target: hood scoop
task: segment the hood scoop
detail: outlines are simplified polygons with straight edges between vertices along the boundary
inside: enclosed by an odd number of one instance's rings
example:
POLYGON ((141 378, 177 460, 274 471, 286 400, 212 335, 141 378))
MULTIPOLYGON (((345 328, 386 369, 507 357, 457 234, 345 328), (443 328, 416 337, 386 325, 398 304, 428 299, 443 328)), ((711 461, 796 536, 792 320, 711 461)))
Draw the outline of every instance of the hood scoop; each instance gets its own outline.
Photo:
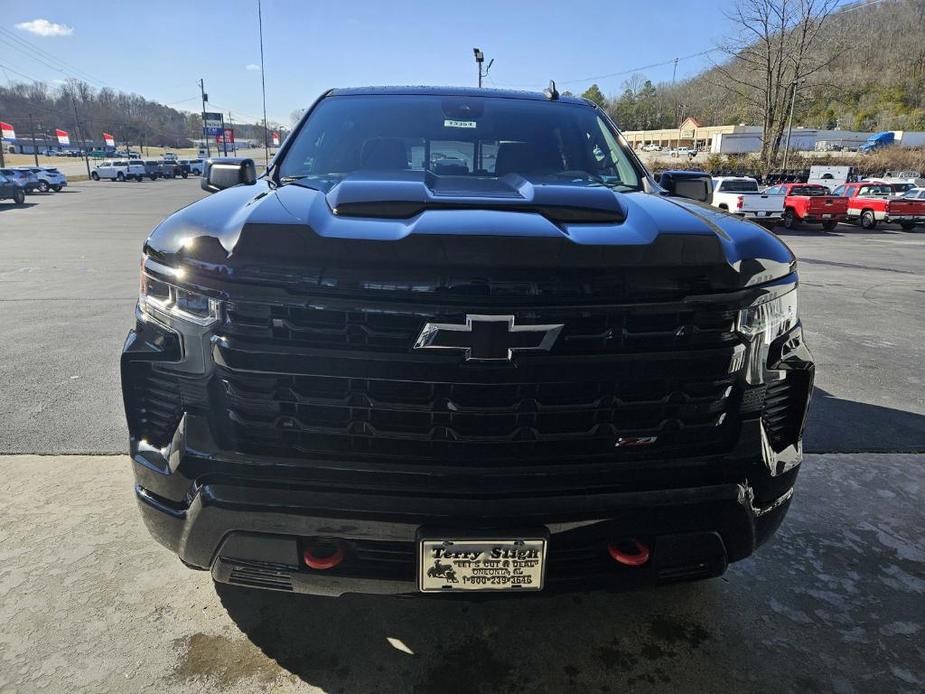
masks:
POLYGON ((626 211, 617 194, 605 186, 583 183, 531 181, 517 174, 509 174, 501 178, 458 176, 439 176, 430 172, 407 172, 402 176, 377 177, 373 174, 352 174, 333 187, 325 196, 332 213, 339 217, 394 219, 409 219, 429 210, 462 210, 469 209, 537 213, 556 223, 620 223, 626 219, 626 211))

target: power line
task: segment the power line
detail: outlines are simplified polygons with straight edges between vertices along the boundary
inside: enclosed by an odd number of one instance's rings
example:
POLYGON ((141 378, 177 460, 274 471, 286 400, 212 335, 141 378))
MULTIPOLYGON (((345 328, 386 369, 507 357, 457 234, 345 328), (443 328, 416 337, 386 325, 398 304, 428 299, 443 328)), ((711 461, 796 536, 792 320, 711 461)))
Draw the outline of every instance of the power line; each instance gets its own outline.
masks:
POLYGON ((632 68, 617 72, 577 79, 565 80, 559 81, 560 84, 571 84, 579 82, 583 82, 592 81, 633 74, 641 71, 674 64, 677 62, 703 56, 723 50, 717 47, 689 55, 674 58, 661 62, 632 68))
POLYGON ((0 26, 0 31, 4 36, 3 38, 11 39, 20 45, 14 47, 28 52, 29 56, 48 65, 48 61, 55 63, 60 67, 48 66, 58 71, 71 76, 103 86, 108 86, 96 76, 54 55, 35 44, 19 36, 5 27, 0 26))

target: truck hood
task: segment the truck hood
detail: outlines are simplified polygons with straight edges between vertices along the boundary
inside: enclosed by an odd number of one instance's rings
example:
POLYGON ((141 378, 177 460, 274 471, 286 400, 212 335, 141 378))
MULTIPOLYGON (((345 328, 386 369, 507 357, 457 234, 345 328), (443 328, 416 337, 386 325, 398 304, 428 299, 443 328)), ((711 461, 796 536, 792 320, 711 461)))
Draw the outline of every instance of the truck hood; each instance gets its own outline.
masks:
POLYGON ((599 185, 529 181, 515 175, 476 189, 454 180, 403 179, 350 176, 324 192, 296 184, 278 186, 261 178, 255 185, 234 187, 200 200, 166 218, 146 240, 145 254, 160 262, 183 269, 192 283, 233 296, 245 285, 277 288, 288 293, 355 289, 412 292, 440 292, 442 296, 505 292, 536 295, 553 284, 558 292, 623 300, 671 300, 696 294, 736 291, 777 280, 795 271, 795 257, 781 241, 761 227, 697 202, 642 192, 621 194, 599 185))

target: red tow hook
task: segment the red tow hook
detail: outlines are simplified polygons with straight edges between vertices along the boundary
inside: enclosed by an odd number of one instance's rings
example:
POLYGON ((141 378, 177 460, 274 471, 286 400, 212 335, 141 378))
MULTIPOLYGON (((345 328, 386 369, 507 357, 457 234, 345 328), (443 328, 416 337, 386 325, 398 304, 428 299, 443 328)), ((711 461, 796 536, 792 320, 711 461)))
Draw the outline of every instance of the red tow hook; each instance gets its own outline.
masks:
POLYGON ((650 549, 638 540, 634 538, 630 540, 621 542, 619 547, 613 543, 608 544, 608 552, 613 560, 625 566, 638 567, 647 563, 650 557, 650 549), (634 551, 624 551, 628 544, 632 545, 634 551))
POLYGON ((342 542, 319 541, 306 548, 303 553, 303 558, 306 565, 311 568, 317 570, 325 570, 333 568, 339 565, 343 560, 345 555, 344 546, 342 542))

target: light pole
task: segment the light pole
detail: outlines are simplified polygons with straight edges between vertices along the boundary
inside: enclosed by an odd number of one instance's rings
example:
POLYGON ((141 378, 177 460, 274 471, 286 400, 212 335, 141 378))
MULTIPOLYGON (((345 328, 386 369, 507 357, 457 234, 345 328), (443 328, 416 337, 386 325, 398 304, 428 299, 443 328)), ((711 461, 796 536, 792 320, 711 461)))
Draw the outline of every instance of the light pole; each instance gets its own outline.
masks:
POLYGON ((483 73, 482 66, 484 59, 484 54, 482 50, 478 48, 473 48, 473 52, 477 66, 478 76, 478 87, 482 88, 482 79, 487 76, 490 69, 493 63, 493 59, 491 59, 483 73))
POLYGON ((784 171, 786 171, 788 163, 792 129, 796 92, 798 84, 804 81, 804 78, 791 80, 791 101, 788 122, 788 127, 782 167, 784 171))
POLYGON ((267 122, 265 77, 264 60, 264 51, 262 25, 262 11, 261 0, 257 0, 258 10, 258 21, 260 48, 261 82, 262 90, 263 112, 264 139, 265 159, 265 164, 268 169, 269 166, 269 134, 267 122))

